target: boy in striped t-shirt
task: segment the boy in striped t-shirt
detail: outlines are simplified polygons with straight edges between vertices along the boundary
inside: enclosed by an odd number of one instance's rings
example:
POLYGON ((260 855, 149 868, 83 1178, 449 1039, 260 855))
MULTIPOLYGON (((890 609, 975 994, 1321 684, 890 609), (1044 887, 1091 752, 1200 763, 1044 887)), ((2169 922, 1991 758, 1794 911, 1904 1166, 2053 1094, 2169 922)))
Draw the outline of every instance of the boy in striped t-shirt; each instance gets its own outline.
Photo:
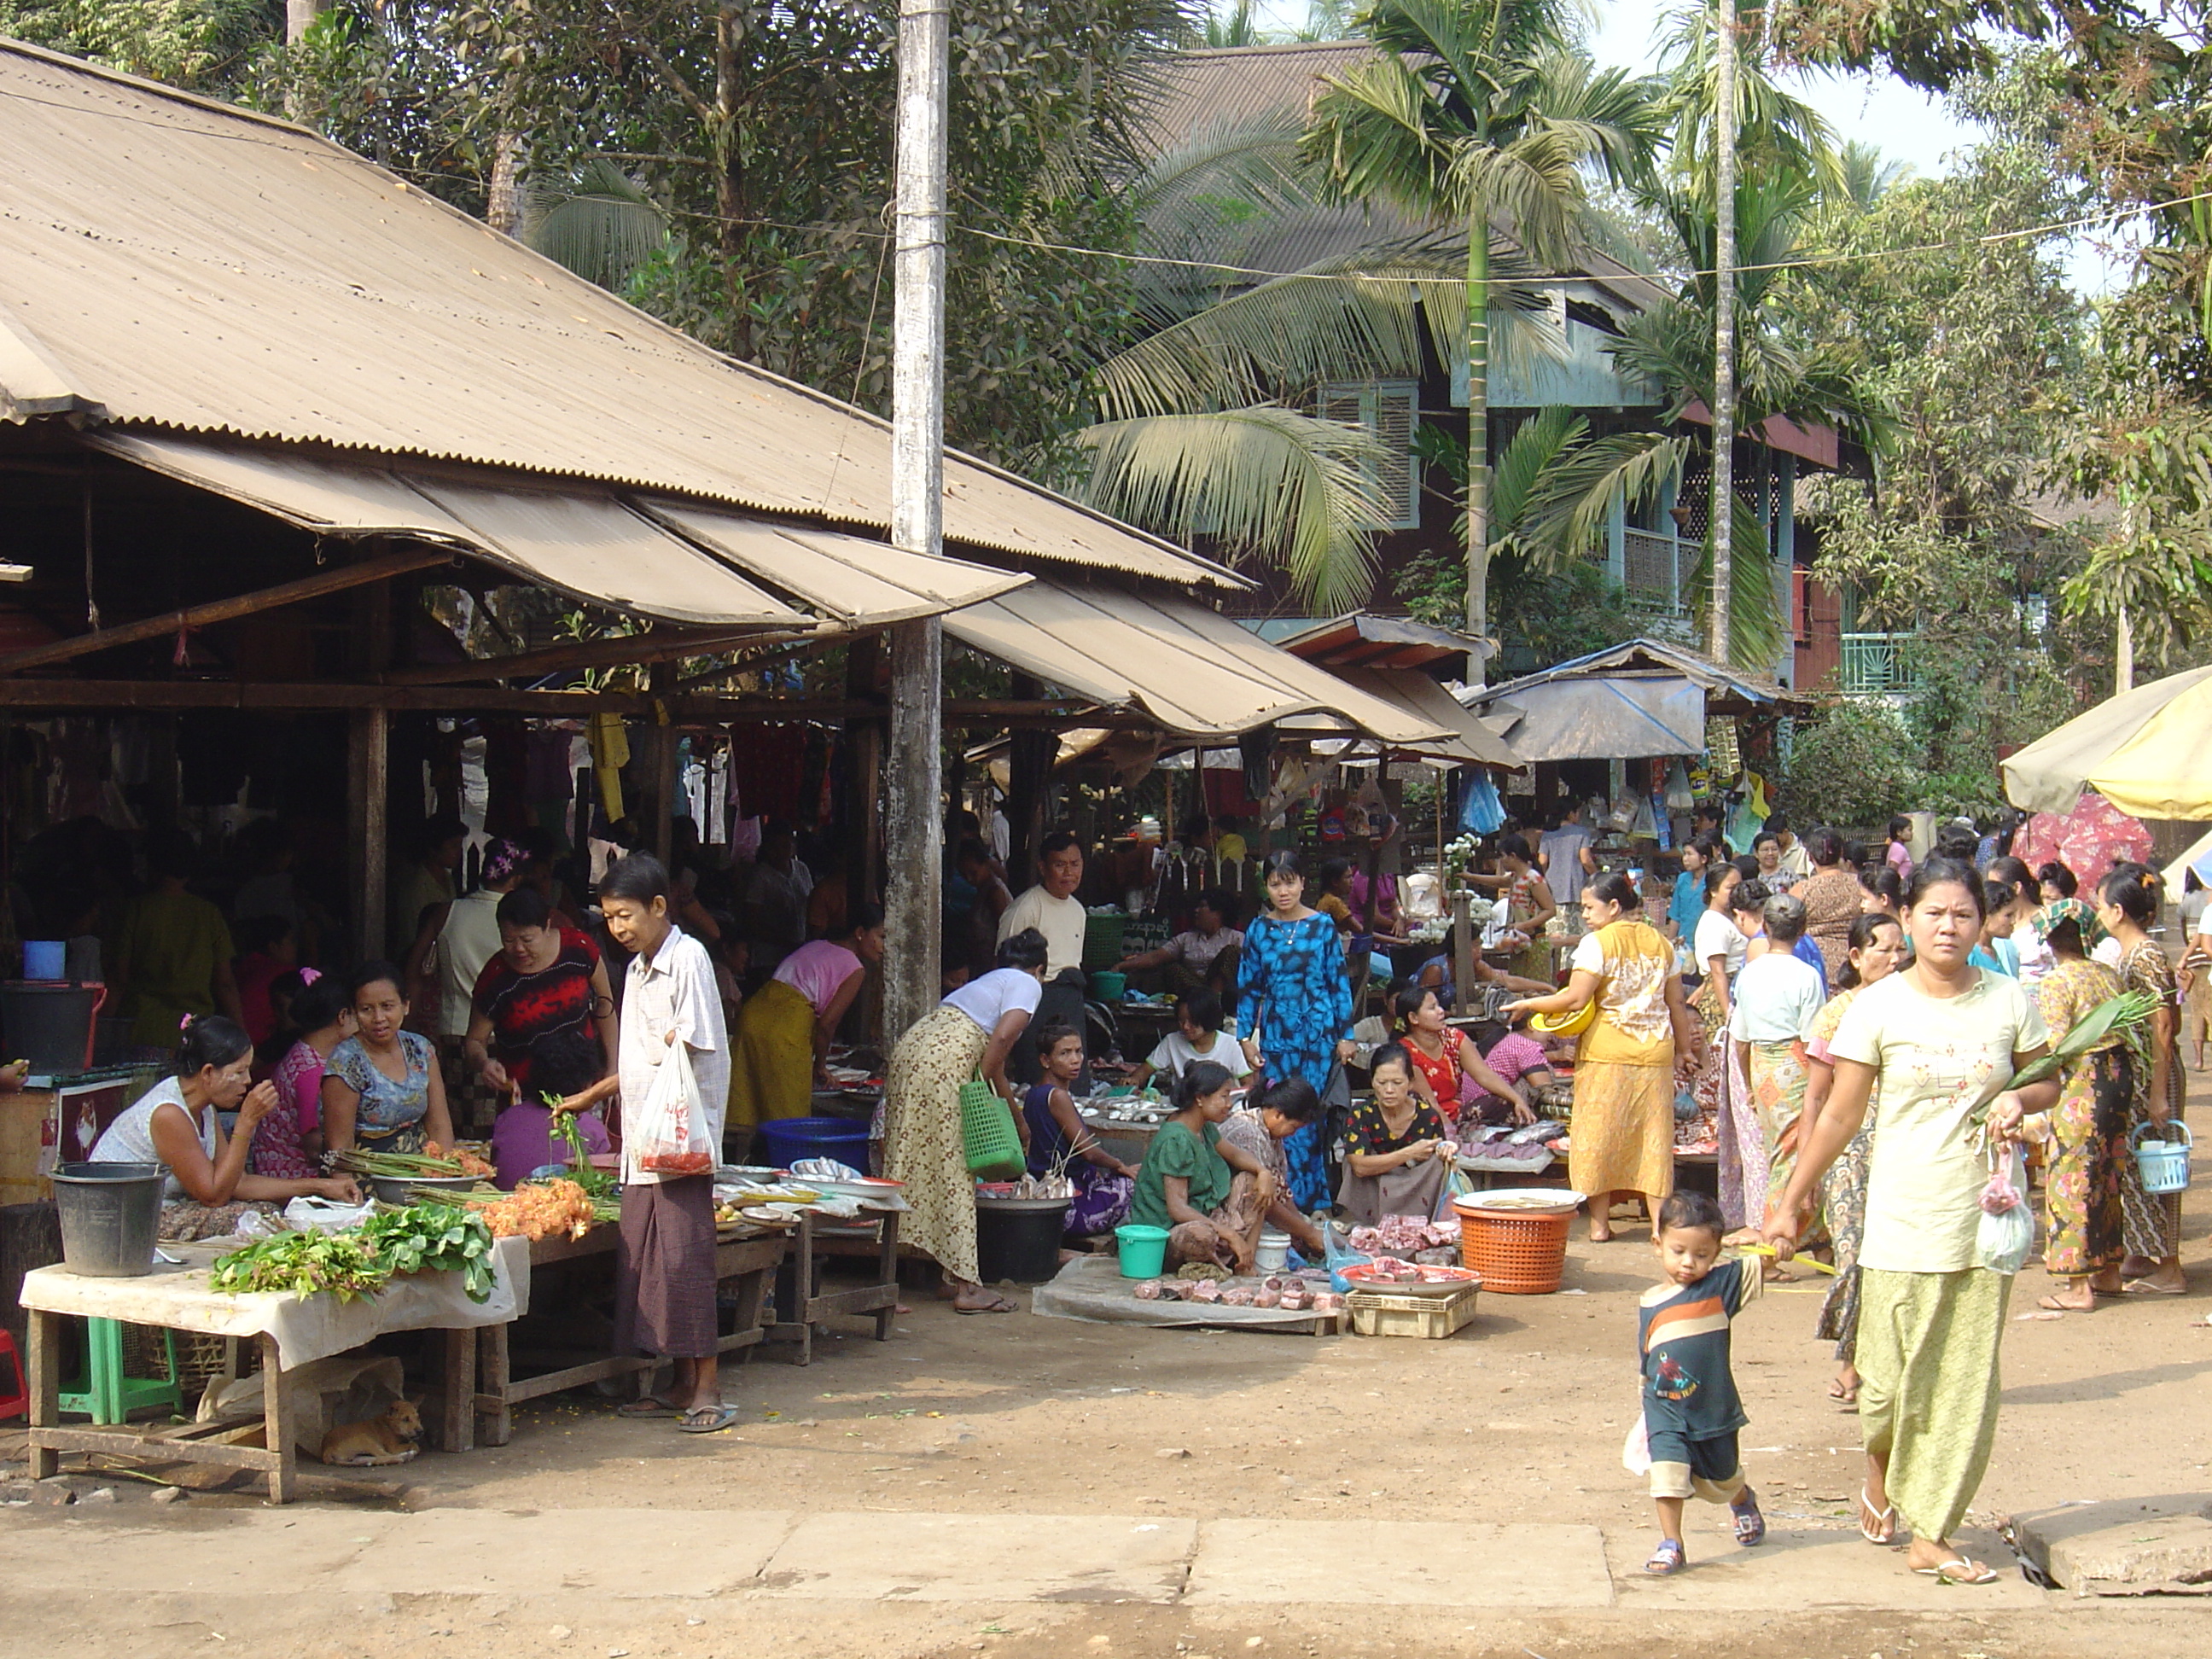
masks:
POLYGON ((1654 1248, 1661 1260, 1663 1279, 1639 1298, 1638 1331, 1643 1379, 1643 1424, 1650 1459, 1650 1489, 1657 1508, 1662 1538, 1644 1569, 1655 1576, 1672 1575, 1686 1565, 1681 1528, 1685 1501, 1692 1495, 1729 1504, 1738 1544, 1753 1546, 1765 1538, 1765 1524, 1741 1471, 1737 1436, 1747 1419, 1734 1382, 1730 1364, 1730 1322, 1741 1308, 1760 1294, 1764 1277, 1756 1261, 1718 1261, 1725 1222, 1717 1202, 1704 1193, 1677 1191, 1663 1200, 1654 1230, 1654 1248))

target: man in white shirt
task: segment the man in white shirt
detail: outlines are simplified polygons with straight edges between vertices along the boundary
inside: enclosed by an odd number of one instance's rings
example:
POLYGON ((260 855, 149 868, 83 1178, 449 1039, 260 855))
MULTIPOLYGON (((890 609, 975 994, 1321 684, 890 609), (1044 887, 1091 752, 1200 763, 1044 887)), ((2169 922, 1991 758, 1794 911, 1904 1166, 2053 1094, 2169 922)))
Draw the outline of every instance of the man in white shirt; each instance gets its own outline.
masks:
POLYGON ((1764 830, 1777 837, 1781 850, 1778 870, 1788 878, 1788 885, 1793 889, 1811 878, 1812 868, 1808 851, 1782 814, 1778 813, 1767 820, 1764 830))
POLYGON ((677 1418, 679 1431, 706 1434, 732 1426, 738 1411, 721 1400, 717 1371, 716 1250, 712 1170, 720 1154, 730 1074, 729 1048, 719 988, 704 946, 672 925, 669 878, 658 860, 635 854, 613 866, 599 889, 601 908, 615 941, 634 953, 627 971, 619 1029, 617 1076, 573 1098, 586 1106, 618 1088, 623 1111, 623 1212, 617 1261, 617 1350, 673 1358, 676 1370, 668 1391, 618 1408, 623 1416, 677 1418), (679 1042, 691 1070, 707 1146, 696 1152, 700 1169, 647 1169, 642 1161, 651 1125, 641 1120, 657 1075, 679 1042))
MULTIPOLYGON (((1034 928, 1044 937, 1048 949, 1044 993, 1036 1014, 1037 1024, 1060 1018, 1079 1033, 1085 1029, 1081 968, 1087 919, 1085 908, 1074 896, 1084 878, 1084 854, 1076 836, 1065 830, 1045 837, 1037 853, 1038 883, 1018 896, 1000 917, 997 938, 1000 944, 1026 928, 1034 928)), ((1031 1044, 1018 1043, 1008 1061, 1009 1073, 1024 1085, 1036 1081, 1042 1072, 1031 1044)), ((1088 1064, 1079 1081, 1087 1092, 1088 1064)))

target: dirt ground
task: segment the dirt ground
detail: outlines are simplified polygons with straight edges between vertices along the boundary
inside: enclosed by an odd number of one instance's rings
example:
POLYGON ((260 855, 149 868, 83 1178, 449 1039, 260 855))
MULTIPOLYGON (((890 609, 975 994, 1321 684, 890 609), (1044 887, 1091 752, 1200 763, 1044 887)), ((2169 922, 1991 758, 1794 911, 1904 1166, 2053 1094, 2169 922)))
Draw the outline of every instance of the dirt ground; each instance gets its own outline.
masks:
MULTIPOLYGON (((725 1376, 746 1418, 738 1432, 701 1438, 614 1418, 609 1401, 584 1392, 521 1407, 512 1445, 426 1457, 400 1472, 407 1509, 668 1510, 671 1547, 680 1547, 687 1510, 1396 1520, 1425 1524, 1446 1559, 1468 1522, 1576 1522, 1603 1528, 1617 1582, 1649 1549, 1650 1508, 1619 1456, 1636 1404, 1633 1297, 1651 1280, 1649 1244, 1632 1237, 1596 1247, 1576 1238, 1562 1295, 1484 1298, 1477 1323, 1447 1342, 1164 1332, 1015 1316, 963 1317, 919 1295, 884 1346, 853 1322, 800 1369, 774 1350, 725 1376)), ((1314 1606, 1206 1612, 1176 1606, 916 1607, 634 1604, 616 1610, 400 1597, 368 1621, 313 1596, 199 1609, 53 1592, 0 1571, 0 1652, 156 1653, 241 1647, 293 1654, 457 1654, 493 1639, 568 1653, 738 1654, 767 1638, 796 1654, 1063 1656, 1389 1655, 1579 1656, 2027 1659, 2110 1652, 2203 1655, 2212 1609, 2197 1600, 2085 1601, 2054 1596, 2032 1612, 1978 1612, 1972 1589, 1937 1589, 1904 1572, 1863 1608, 1636 1609, 1544 1614, 1330 1607, 1330 1579, 1360 1563, 1316 1559, 1314 1606)), ((2001 1438, 1965 1541, 2010 1571, 2012 1560, 1988 1528, 2004 1515, 2081 1501, 2212 1493, 2212 1425, 2203 1381, 2212 1367, 2211 1207, 2192 1194, 2186 1261, 2197 1287, 2186 1299, 2127 1299, 2063 1318, 2020 1318, 2047 1283, 2033 1265, 2017 1280, 2005 1346, 2001 1438)), ((1849 1539, 1860 1472, 1856 1419, 1824 1395, 1833 1364, 1811 1334, 1820 1282, 1808 1279, 1754 1306, 1737 1325, 1738 1379, 1753 1422, 1742 1437, 1747 1470, 1778 1527, 1849 1539)), ((221 1547, 220 1510, 257 1501, 245 1491, 153 1510, 149 1488, 119 1480, 117 1524, 185 1513, 221 1547)), ((85 1508, 5 1511, 0 1564, 17 1528, 84 1523, 85 1508)), ((1692 1563, 1727 1553, 1724 1515, 1692 1514, 1692 1563)), ((1514 1561, 1468 1559, 1466 1573, 1511 1575, 1514 1561)), ((117 1558, 117 1589, 128 1589, 127 1550, 117 1558)))

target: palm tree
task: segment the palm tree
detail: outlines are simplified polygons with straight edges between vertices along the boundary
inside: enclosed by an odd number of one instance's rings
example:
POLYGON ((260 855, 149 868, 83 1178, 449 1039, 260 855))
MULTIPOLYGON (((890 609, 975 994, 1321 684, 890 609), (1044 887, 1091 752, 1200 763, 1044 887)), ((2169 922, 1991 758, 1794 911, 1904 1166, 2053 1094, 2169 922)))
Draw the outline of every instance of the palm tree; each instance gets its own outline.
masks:
MULTIPOLYGON (((1615 501, 1648 501, 1682 477, 1696 446, 1679 425, 1693 404, 1712 408, 1715 395, 1716 215, 1710 201, 1680 187, 1654 192, 1654 204, 1675 229, 1692 274, 1672 299, 1632 320, 1608 349, 1624 375, 1639 377, 1662 388, 1666 404, 1644 428, 1596 436, 1565 410, 1527 424, 1516 436, 1512 470, 1528 481, 1509 532, 1541 560, 1578 556, 1601 543, 1615 501)), ((1861 383, 1852 355, 1838 345, 1800 349, 1788 340, 1766 308, 1802 255, 1801 239, 1830 198, 1814 179, 1776 163, 1747 171, 1735 193, 1741 255, 1735 295, 1739 318, 1738 403, 1743 429, 1755 429, 1772 416, 1832 427, 1874 453, 1887 447, 1890 422, 1886 404, 1861 383)), ((1725 656, 1741 667, 1765 667, 1777 659, 1784 636, 1766 561, 1746 559, 1717 575, 1725 585, 1729 613, 1725 656)), ((1743 547, 1765 546, 1765 526, 1746 501, 1730 493, 1730 541, 1743 547)), ((1695 586, 1709 593, 1717 580, 1711 543, 1695 586)))
MULTIPOLYGON (((1420 378, 1425 357, 1448 359, 1462 332, 1464 247, 1452 236, 1397 234, 1253 284, 1273 246, 1320 228, 1341 241, 1346 209, 1323 205, 1321 183, 1300 155, 1304 113, 1282 112, 1211 126, 1153 159, 1131 188, 1145 255, 1176 264, 1140 265, 1136 308, 1145 334, 1090 372, 1088 392, 1100 418, 1038 465, 1086 503, 1178 539, 1208 537, 1229 556, 1261 556, 1285 567, 1302 599, 1328 611, 1364 605, 1373 590, 1372 537, 1388 520, 1379 486, 1380 452, 1362 428, 1303 412, 1315 392, 1330 381, 1420 378)), ((1540 318, 1510 305, 1501 313, 1500 351, 1534 354, 1559 349, 1540 318)), ((1527 262, 1510 251, 1500 252, 1493 276, 1502 295, 1529 307, 1527 262)))
POLYGON ((1306 152, 1322 164, 1339 198, 1385 202, 1420 222, 1466 234, 1464 347, 1468 364, 1468 629, 1479 636, 1488 629, 1486 588, 1491 526, 1487 396, 1495 238, 1500 248, 1517 248, 1540 270, 1562 270, 1587 239, 1588 175, 1595 168, 1618 182, 1644 174, 1661 134, 1649 87, 1618 70, 1597 71, 1573 46, 1580 15, 1571 0, 1376 0, 1360 20, 1362 31, 1380 50, 1376 58, 1330 79, 1316 104, 1306 152))

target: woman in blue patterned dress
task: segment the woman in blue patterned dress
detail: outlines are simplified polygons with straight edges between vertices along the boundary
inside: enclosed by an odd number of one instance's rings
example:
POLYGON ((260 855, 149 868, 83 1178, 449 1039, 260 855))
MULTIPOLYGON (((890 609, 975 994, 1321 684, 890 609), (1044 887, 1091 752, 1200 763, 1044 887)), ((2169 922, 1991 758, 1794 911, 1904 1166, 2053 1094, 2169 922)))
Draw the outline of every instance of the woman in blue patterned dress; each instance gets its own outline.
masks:
MULTIPOLYGON (((1342 948, 1334 922, 1304 903, 1304 882, 1297 854, 1285 851, 1270 854, 1263 867, 1268 908, 1247 926, 1240 971, 1240 1013, 1244 1025, 1243 1047, 1254 1070, 1272 1083, 1301 1076, 1326 1097, 1332 1066, 1356 1052, 1347 1037, 1352 1012, 1342 948)), ((1301 1127, 1283 1143, 1293 1200, 1307 1212, 1329 1200, 1323 1144, 1328 1127, 1326 1117, 1301 1127)))

